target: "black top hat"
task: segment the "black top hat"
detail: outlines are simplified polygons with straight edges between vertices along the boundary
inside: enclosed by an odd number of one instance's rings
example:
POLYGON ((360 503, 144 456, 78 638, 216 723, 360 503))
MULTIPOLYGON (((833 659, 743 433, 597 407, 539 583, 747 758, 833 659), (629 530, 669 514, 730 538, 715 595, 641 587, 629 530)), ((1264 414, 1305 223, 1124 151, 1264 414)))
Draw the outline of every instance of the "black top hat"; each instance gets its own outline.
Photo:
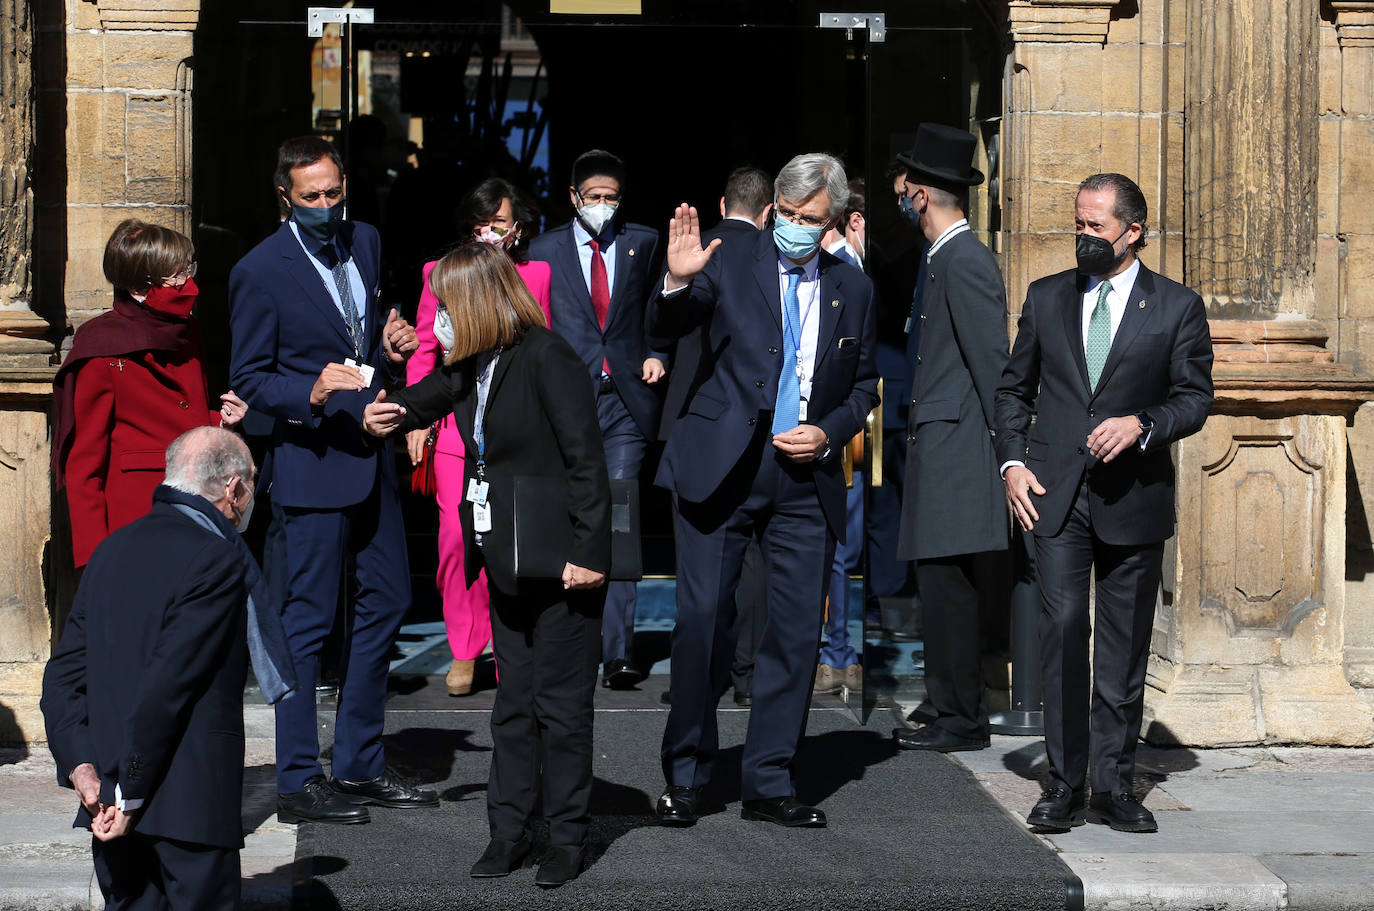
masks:
POLYGON ((977 141, 974 135, 963 130, 941 124, 924 123, 919 126, 914 145, 910 153, 897 155, 898 160, 907 167, 914 176, 924 178, 933 185, 946 184, 962 187, 980 185, 984 179, 982 172, 971 166, 977 141))

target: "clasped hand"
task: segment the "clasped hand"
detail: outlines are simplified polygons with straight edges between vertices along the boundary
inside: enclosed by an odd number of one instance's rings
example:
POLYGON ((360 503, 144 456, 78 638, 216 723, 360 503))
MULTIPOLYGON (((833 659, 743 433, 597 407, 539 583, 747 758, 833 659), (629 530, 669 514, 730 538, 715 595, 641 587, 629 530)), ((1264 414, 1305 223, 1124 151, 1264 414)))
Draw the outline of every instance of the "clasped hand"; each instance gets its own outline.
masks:
POLYGON ((114 806, 105 805, 100 799, 100 781, 92 763, 82 763, 73 769, 69 777, 82 805, 92 817, 91 829, 94 837, 104 843, 126 835, 132 829, 136 814, 123 811, 114 806))
POLYGON ((773 436, 772 441, 775 447, 794 462, 803 463, 819 459, 828 442, 828 436, 818 426, 810 424, 801 424, 791 430, 773 436))
MULTIPOLYGON (((1104 464, 1111 462, 1122 452, 1139 441, 1143 431, 1138 420, 1132 416, 1105 419, 1086 438, 1086 447, 1090 454, 1104 464)), ((1019 525, 1025 530, 1030 531, 1039 519, 1031 495, 1042 496, 1047 492, 1031 470, 1023 465, 1014 465, 1007 468, 1004 479, 1007 497, 1019 525)))

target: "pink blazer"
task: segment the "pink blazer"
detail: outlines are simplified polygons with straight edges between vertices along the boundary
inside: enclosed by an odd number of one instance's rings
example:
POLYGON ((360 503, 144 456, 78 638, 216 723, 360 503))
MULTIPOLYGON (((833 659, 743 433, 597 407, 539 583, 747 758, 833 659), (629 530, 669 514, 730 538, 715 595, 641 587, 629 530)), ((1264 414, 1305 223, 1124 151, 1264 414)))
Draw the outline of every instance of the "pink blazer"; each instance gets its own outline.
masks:
MULTIPOLYGON (((429 374, 442 362, 442 351, 434 333, 434 323, 437 315, 438 301, 430 289, 429 279, 436 262, 424 264, 422 275, 422 290, 418 307, 416 328, 419 346, 407 363, 406 375, 407 385, 414 385, 429 374)), ((550 317, 551 266, 538 260, 515 265, 518 272, 545 315, 547 323, 550 317)), ((435 452, 460 457, 465 454, 461 435, 453 424, 452 415, 448 415, 440 422, 435 452)))

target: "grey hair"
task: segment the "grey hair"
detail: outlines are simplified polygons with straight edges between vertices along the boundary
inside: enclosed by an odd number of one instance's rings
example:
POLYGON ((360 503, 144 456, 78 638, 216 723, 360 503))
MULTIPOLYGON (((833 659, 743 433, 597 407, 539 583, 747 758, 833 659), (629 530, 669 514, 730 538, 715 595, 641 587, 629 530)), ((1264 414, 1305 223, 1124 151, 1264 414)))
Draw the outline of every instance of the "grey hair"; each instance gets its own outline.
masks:
POLYGON ((807 153, 795 157, 784 166, 777 176, 774 186, 774 200, 784 197, 795 202, 804 200, 823 189, 828 193, 830 201, 828 217, 835 218, 844 212, 849 196, 847 176, 840 161, 832 156, 822 153, 807 153))
POLYGON ((251 455, 245 443, 234 433, 217 427, 203 426, 185 432, 170 444, 166 451, 166 471, 163 484, 185 493, 200 496, 212 501, 220 499, 225 485, 235 476, 251 481, 253 464, 251 455))

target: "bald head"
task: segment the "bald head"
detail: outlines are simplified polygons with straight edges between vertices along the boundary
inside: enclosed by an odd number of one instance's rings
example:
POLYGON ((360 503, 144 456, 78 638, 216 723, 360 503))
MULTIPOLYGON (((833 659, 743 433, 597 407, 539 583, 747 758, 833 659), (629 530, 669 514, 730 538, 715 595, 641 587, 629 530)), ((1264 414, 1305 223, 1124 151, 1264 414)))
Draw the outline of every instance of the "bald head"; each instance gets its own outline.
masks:
POLYGON ((163 484, 186 493, 201 496, 213 502, 224 496, 224 488, 233 478, 239 478, 246 484, 251 482, 253 473, 253 461, 247 446, 238 435, 218 427, 204 426, 189 430, 173 441, 166 451, 166 474, 163 484))

